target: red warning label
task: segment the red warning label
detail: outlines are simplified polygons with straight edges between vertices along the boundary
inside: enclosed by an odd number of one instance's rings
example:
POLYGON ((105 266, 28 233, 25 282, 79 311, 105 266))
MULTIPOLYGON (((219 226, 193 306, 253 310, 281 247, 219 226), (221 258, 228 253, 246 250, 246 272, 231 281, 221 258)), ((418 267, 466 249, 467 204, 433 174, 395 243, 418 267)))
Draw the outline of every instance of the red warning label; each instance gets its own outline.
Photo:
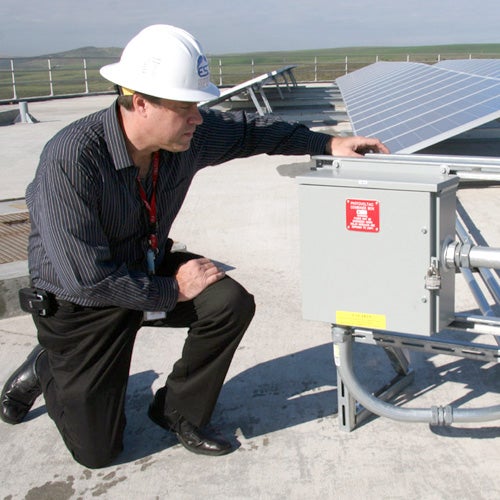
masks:
POLYGON ((378 201, 372 200, 346 199, 346 228, 351 231, 372 232, 378 232, 380 229, 380 207, 378 201))

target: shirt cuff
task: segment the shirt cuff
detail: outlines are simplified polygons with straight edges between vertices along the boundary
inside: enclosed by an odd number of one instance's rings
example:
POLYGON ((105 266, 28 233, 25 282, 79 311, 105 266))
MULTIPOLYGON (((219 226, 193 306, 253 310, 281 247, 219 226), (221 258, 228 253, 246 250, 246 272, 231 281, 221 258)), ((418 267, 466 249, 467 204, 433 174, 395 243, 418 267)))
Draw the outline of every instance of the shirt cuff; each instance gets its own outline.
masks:
POLYGON ((310 155, 323 155, 328 153, 326 147, 328 143, 332 138, 332 136, 327 134, 317 132, 311 135, 309 141, 309 150, 311 151, 310 155))
POLYGON ((154 281, 157 288, 158 298, 158 305, 153 310, 162 310, 169 311, 173 309, 176 305, 178 301, 178 297, 179 293, 177 281, 171 277, 153 277, 154 281))

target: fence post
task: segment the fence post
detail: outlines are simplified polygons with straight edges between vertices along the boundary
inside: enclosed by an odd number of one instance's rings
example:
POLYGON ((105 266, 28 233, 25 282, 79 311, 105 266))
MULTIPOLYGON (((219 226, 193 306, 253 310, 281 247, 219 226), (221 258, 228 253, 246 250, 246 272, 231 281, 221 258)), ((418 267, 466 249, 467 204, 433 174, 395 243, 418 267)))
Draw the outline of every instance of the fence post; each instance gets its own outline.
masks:
POLYGON ((88 76, 87 71, 87 67, 86 58, 83 58, 84 79, 85 85, 85 93, 87 94, 89 93, 88 76))
POLYGON ((222 59, 219 59, 219 86, 222 86, 223 84, 223 79, 222 74, 223 76, 222 65, 222 59))
POLYGON ((15 78, 14 63, 13 59, 10 60, 11 68, 11 77, 13 93, 13 99, 17 99, 16 86, 15 78))
POLYGON ((345 74, 348 74, 348 56, 345 56, 345 74))
POLYGON ((49 81, 50 91, 50 96, 54 96, 53 87, 52 74, 51 65, 51 61, 52 60, 48 59, 49 81))

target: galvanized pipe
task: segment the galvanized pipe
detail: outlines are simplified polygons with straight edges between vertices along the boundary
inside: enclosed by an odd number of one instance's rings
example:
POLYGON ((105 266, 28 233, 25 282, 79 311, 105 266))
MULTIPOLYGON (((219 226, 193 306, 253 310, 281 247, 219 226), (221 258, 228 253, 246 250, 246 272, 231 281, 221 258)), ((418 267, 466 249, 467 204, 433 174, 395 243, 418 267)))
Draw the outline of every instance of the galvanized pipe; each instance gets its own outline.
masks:
MULTIPOLYGON (((479 272, 483 281, 494 299, 496 304, 500 307, 500 286, 495 274, 491 269, 487 268, 479 268, 479 272)), ((459 219, 457 219, 456 224, 456 231, 457 235, 462 242, 472 241, 472 237, 470 233, 471 232, 467 233, 466 228, 470 231, 467 224, 465 220, 463 222, 459 219)), ((481 244, 477 240, 473 240, 477 244, 481 244)), ((458 212, 460 212, 461 208, 459 205, 458 212)))
POLYGON ((447 244, 444 250, 445 264, 448 268, 481 268, 500 269, 500 248, 494 248, 482 246, 476 246, 469 243, 453 242, 447 244))
POLYGON ((469 259, 470 267, 475 268, 487 268, 500 269, 500 249, 498 248, 485 247, 477 246, 473 246, 469 252, 469 259))

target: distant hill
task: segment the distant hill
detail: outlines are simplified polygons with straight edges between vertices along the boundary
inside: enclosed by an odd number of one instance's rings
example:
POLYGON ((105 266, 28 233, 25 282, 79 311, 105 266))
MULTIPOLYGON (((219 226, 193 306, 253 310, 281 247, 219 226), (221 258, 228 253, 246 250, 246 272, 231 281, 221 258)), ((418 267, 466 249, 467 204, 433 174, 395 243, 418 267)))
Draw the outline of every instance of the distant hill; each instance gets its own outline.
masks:
MULTIPOLYGON (((296 55, 301 56, 364 56, 388 54, 409 54, 432 53, 445 55, 450 54, 467 54, 471 53, 473 57, 500 57, 500 43, 490 44, 457 44, 426 46, 383 46, 361 47, 344 47, 285 51, 259 51, 243 53, 208 54, 213 57, 263 57, 283 57, 292 58, 296 55)), ((119 58, 124 48, 113 47, 103 48, 89 46, 67 51, 30 57, 34 58, 113 58, 119 58)), ((8 56, 1 56, 8 59, 8 56)))
POLYGON ((37 56, 37 58, 56 58, 60 57, 69 58, 107 58, 120 57, 123 49, 115 47, 103 48, 89 46, 67 51, 57 53, 53 53, 37 56))

